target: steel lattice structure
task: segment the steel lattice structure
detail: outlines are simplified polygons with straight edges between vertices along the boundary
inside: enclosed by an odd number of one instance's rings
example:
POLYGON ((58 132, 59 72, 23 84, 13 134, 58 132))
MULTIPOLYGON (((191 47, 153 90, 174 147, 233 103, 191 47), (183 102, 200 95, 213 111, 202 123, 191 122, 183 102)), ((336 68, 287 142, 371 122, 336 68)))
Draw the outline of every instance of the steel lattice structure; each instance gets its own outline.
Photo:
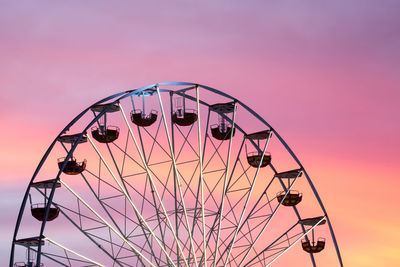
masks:
POLYGON ((316 252, 330 250, 335 255, 337 265, 343 265, 331 223, 321 200, 308 174, 296 156, 274 128, 245 104, 227 94, 210 87, 193 83, 174 82, 156 84, 116 94, 99 101, 83 111, 66 126, 50 145, 35 171, 27 189, 19 212, 11 248, 10 266, 40 266, 47 263, 65 266, 268 266, 290 251, 301 250, 308 259, 303 265, 317 266, 316 252), (321 229, 329 236, 330 246, 325 250, 326 239, 314 240, 314 232, 321 229), (25 263, 21 257, 22 253, 27 253, 25 263), (37 199, 43 199, 43 203, 37 203, 37 199))

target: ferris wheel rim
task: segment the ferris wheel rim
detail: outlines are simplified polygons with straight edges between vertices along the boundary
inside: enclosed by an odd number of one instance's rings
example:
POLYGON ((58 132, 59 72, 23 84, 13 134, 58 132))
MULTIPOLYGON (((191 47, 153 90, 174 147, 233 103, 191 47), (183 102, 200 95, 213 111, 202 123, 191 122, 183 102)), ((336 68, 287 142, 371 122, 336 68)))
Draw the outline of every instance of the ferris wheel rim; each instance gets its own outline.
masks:
MULTIPOLYGON (((157 94, 161 92, 178 92, 181 90, 170 90, 159 87, 164 86, 187 86, 200 87, 228 98, 237 103, 248 111, 268 127, 276 136, 300 167, 307 179, 308 183, 311 187, 328 222, 329 227, 334 243, 341 267, 343 264, 331 223, 321 199, 305 169, 298 158, 287 144, 274 128, 252 109, 239 100, 221 91, 211 87, 196 83, 182 82, 165 82, 163 83, 158 83, 146 86, 136 89, 129 90, 114 94, 101 100, 90 106, 77 115, 59 134, 53 141, 46 151, 34 173, 26 191, 19 213, 16 227, 14 232, 11 256, 10 257, 10 266, 13 261, 14 253, 14 249, 16 238, 18 231, 23 209, 25 208, 28 194, 36 177, 38 172, 56 143, 59 137, 63 134, 85 114, 89 111, 92 106, 105 103, 110 100, 113 100, 106 105, 111 105, 117 103, 121 100, 130 96, 139 95, 148 89, 156 88, 157 94)), ((97 115, 86 127, 80 134, 79 138, 81 138, 99 119, 108 110, 105 109, 97 115)), ((67 156, 66 159, 70 157, 78 144, 77 141, 67 156)), ((44 220, 41 227, 41 232, 39 236, 43 236, 46 220, 44 220)), ((55 182, 60 179, 61 169, 55 178, 55 182)), ((53 195, 56 183, 55 183, 51 191, 51 196, 53 195)), ((277 173, 272 164, 271 166, 272 170, 277 173)), ((49 208, 52 203, 51 199, 48 203, 49 208)), ((245 133, 240 127, 236 127, 241 131, 245 133)), ((40 251, 40 244, 39 246, 39 253, 40 251)))

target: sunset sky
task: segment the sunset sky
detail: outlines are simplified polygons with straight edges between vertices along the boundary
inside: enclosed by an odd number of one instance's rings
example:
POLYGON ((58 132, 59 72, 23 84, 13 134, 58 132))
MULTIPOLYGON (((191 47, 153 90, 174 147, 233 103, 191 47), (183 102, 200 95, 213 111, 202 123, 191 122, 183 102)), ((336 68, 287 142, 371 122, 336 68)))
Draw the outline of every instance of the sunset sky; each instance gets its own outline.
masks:
POLYGON ((251 107, 275 128, 294 151, 308 171, 333 223, 345 266, 396 266, 400 264, 400 214, 398 210, 399 195, 400 105, 400 1, 318 1, 190 1, 167 1, 0 1, 0 118, 1 124, 0 153, 1 179, 0 194, 0 237, 0 266, 6 266, 18 211, 24 192, 35 169, 44 152, 63 127, 82 110, 98 100, 118 92, 160 82, 185 81, 208 85, 227 93, 251 107))

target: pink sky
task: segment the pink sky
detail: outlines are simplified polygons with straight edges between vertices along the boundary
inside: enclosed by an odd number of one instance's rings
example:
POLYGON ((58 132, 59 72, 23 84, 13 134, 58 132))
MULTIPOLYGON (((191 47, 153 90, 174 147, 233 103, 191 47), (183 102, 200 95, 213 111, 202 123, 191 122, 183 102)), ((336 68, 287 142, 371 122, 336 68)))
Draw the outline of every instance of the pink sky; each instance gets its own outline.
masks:
POLYGON ((47 147, 62 128, 79 112, 97 100, 117 92, 159 82, 178 81, 196 82, 214 87, 235 97, 251 107, 271 124, 292 148, 307 169, 331 217, 346 266, 394 266, 400 263, 399 229, 400 219, 397 202, 399 183, 398 173, 400 83, 399 79, 400 61, 400 5, 398 1, 332 1, 328 4, 317 1, 244 1, 204 1, 197 3, 174 1, 120 2, 112 5, 107 1, 93 1, 56 3, 51 1, 0 2, 0 86, 0 117, 2 124, 0 163, 2 171, 0 193, 1 226, 0 265, 7 264, 12 233, 23 193, 34 170, 47 147))

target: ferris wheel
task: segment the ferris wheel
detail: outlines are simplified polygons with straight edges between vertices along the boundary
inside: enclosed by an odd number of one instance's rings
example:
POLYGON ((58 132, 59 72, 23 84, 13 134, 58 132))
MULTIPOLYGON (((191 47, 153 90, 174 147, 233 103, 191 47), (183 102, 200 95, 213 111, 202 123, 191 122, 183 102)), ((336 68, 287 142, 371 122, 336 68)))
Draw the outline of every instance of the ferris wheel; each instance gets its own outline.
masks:
POLYGON ((274 128, 245 104, 225 93, 204 85, 182 82, 156 84, 115 94, 88 107, 69 123, 53 141, 40 162, 26 190, 16 224, 11 249, 10 266, 213 266, 256 266, 283 265, 295 261, 297 266, 317 266, 320 258, 331 257, 331 264, 343 265, 331 223, 321 200, 306 171, 298 159, 274 128))

